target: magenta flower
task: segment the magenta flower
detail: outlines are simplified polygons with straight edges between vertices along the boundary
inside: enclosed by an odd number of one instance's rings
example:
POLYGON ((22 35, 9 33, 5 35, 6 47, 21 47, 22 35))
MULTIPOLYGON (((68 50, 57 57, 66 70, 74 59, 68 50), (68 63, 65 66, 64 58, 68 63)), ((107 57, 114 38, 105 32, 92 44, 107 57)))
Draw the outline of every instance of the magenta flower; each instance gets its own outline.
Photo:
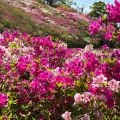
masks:
POLYGON ((108 49, 109 47, 108 48, 107 44, 106 44, 102 46, 102 49, 108 49))
POLYGON ((120 40, 120 33, 117 38, 118 40, 119 42, 120 40))
POLYGON ((115 0, 114 3, 114 5, 107 4, 106 9, 108 13, 108 21, 111 22, 119 23, 120 21, 120 2, 117 0, 115 0))
POLYGON ((95 35, 98 31, 100 27, 100 23, 95 21, 96 22, 91 23, 89 28, 90 34, 95 35))
POLYGON ((101 25, 103 21, 101 16, 98 20, 98 21, 101 25))
POLYGON ((114 104, 113 98, 113 94, 111 90, 106 89, 104 90, 105 92, 105 96, 107 99, 106 104, 108 108, 113 108, 115 103, 114 104))
POLYGON ((4 94, 0 94, 0 107, 6 106, 8 101, 8 96, 4 94))
POLYGON ((96 93, 99 87, 99 85, 95 84, 91 84, 90 89, 89 87, 89 92, 90 92, 94 94, 96 93))
POLYGON ((106 40, 111 40, 112 38, 112 32, 106 32, 105 37, 106 40))

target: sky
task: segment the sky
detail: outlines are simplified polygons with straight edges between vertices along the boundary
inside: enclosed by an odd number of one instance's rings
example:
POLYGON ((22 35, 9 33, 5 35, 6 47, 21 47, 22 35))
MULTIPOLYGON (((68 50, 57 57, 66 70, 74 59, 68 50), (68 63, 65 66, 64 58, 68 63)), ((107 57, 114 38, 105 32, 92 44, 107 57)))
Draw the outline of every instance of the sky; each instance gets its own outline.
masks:
POLYGON ((89 6, 90 6, 95 2, 103 1, 104 2, 107 4, 108 3, 113 4, 114 2, 114 0, 72 0, 77 3, 75 4, 80 7, 84 6, 84 11, 82 12, 86 13, 89 12, 89 6))

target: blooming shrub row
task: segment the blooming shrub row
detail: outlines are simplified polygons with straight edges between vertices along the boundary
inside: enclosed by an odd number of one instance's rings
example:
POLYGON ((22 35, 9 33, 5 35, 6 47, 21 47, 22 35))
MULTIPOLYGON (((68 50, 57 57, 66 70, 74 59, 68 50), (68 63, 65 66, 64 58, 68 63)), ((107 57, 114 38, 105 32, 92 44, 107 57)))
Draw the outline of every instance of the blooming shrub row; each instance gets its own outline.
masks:
POLYGON ((13 33, 5 32, 0 36, 0 65, 2 66, 0 69, 0 90, 1 88, 0 99, 1 119, 16 120, 58 120, 63 119, 67 120, 76 119, 86 120, 93 119, 118 119, 120 114, 120 103, 119 105, 120 93, 119 94, 120 87, 119 83, 120 77, 120 49, 112 50, 105 46, 99 51, 93 49, 91 45, 86 46, 85 49, 73 49, 67 48, 67 45, 61 41, 53 42, 52 41, 50 36, 44 38, 38 37, 30 37, 27 33, 23 33, 23 34, 18 31, 14 31, 13 33))

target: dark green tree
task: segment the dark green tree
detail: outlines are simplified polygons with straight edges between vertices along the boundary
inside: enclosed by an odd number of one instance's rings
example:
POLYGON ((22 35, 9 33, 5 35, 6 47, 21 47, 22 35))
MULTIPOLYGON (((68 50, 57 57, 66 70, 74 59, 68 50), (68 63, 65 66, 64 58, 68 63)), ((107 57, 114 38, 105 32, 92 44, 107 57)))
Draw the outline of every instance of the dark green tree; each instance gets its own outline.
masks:
POLYGON ((60 0, 60 3, 67 6, 71 7, 71 5, 76 5, 76 3, 72 0, 60 0))
POLYGON ((64 4, 62 5, 70 6, 76 3, 72 0, 41 0, 44 2, 50 5, 50 6, 64 4))
POLYGON ((51 5, 55 4, 60 0, 43 0, 47 2, 47 4, 51 5))
POLYGON ((100 1, 98 2, 94 2, 92 6, 90 6, 91 11, 88 13, 89 16, 93 18, 99 18, 100 16, 104 16, 106 13, 106 4, 104 2, 100 1))

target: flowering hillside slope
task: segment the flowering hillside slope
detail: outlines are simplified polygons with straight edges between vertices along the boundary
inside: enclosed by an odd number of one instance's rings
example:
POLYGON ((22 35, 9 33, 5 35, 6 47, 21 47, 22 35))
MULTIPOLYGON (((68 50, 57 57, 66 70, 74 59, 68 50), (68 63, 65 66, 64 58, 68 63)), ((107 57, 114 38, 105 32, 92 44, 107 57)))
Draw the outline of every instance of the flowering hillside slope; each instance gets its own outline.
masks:
MULTIPOLYGON (((0 5, 2 6, 0 9, 4 12, 6 8, 7 12, 10 15, 5 17, 7 17, 7 24, 9 24, 4 27, 7 27, 9 29, 11 29, 12 20, 16 20, 13 18, 17 16, 16 15, 20 18, 25 19, 25 15, 23 17, 22 14, 24 13, 28 14, 26 16, 32 19, 31 21, 29 19, 26 19, 26 24, 25 22, 21 23, 21 26, 17 28, 18 27, 13 27, 13 26, 17 25, 15 23, 12 25, 12 32, 13 30, 14 29, 18 29, 22 31, 20 32, 25 32, 25 31, 31 34, 32 35, 39 36, 37 35, 44 36, 51 35, 52 37, 55 41, 59 39, 61 39, 69 45, 67 46, 74 47, 84 47, 87 43, 85 39, 86 38, 90 36, 89 32, 88 31, 88 27, 92 20, 85 15, 71 10, 72 11, 68 10, 66 11, 62 9, 58 8, 53 8, 47 5, 40 3, 39 3, 34 0, 4 0, 2 1, 0 0, 0 5), (12 5, 11 7, 15 9, 19 9, 22 11, 20 12, 19 12, 16 10, 12 13, 10 9, 9 11, 7 6, 5 9, 2 9, 6 6, 4 5, 12 5), (28 27, 25 26, 29 23, 28 27), (24 29, 20 28, 24 26, 24 29), (33 22, 30 22, 32 21, 33 20, 33 22)), ((0 13, 2 18, 3 18, 4 14, 0 13)), ((0 25, 1 23, 1 17, 0 19, 0 25)), ((21 21, 21 19, 18 20, 21 21)), ((3 29, 4 26, 2 26, 3 29)))

